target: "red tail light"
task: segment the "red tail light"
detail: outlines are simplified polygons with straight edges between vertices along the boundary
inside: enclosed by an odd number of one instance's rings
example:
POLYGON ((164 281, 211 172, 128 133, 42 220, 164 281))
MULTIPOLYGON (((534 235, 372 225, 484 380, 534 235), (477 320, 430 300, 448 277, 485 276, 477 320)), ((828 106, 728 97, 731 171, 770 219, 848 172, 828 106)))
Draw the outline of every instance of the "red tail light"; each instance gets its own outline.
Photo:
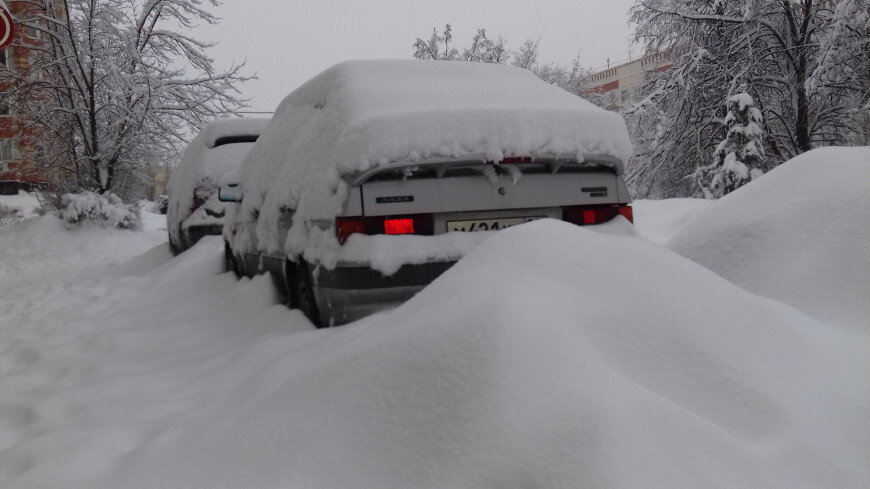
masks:
POLYGON ((598 205, 594 206, 571 206, 563 208, 563 220, 569 222, 579 225, 601 224, 610 220, 619 215, 623 216, 631 222, 633 222, 632 207, 627 205, 598 205))
POLYGON ((352 233, 365 233, 365 223, 363 218, 346 218, 338 217, 336 220, 336 234, 340 244, 344 244, 352 233))
POLYGON ((400 219, 388 219, 384 221, 385 234, 391 235, 402 234, 414 234, 414 220, 410 218, 402 218, 400 219))
POLYGON ((401 216, 355 217, 350 218, 340 217, 336 218, 336 235, 340 243, 344 244, 351 234, 356 233, 371 235, 379 234, 396 235, 405 234, 428 235, 434 234, 432 214, 415 214, 417 215, 401 216))

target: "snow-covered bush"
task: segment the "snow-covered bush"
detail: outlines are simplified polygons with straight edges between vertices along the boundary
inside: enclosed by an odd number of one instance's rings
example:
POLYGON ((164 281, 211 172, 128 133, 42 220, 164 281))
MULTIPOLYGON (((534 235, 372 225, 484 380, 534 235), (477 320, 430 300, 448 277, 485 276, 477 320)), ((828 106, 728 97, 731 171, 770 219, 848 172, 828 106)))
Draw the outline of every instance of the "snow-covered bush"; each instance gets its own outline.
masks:
POLYGON ((92 222, 104 227, 113 227, 123 229, 138 229, 140 225, 140 216, 138 206, 125 204, 121 199, 112 193, 102 194, 102 195, 88 191, 76 194, 63 194, 61 206, 58 212, 59 217, 69 223, 74 224, 85 222, 92 222))
POLYGON ((0 203, 0 228, 12 225, 23 220, 23 213, 21 208, 16 206, 11 206, 0 203))

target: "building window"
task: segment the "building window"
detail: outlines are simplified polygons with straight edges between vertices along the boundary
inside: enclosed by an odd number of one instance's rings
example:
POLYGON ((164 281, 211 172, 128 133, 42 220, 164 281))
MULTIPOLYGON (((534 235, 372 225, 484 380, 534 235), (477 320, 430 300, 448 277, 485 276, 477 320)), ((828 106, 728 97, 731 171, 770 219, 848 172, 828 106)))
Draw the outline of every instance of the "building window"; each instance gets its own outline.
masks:
POLYGON ((11 109, 10 96, 8 92, 0 91, 0 116, 5 115, 10 115, 11 109))
POLYGON ((14 160, 14 139, 0 139, 0 161, 6 162, 14 160))
POLYGON ((33 26, 28 26, 27 29, 28 36, 32 39, 37 40, 41 39, 41 30, 33 26))
POLYGON ((46 161, 46 152, 45 147, 41 144, 34 144, 34 162, 37 164, 44 164, 46 161))
POLYGON ((11 71, 14 69, 14 61, 11 47, 8 46, 0 51, 0 64, 8 70, 11 71))

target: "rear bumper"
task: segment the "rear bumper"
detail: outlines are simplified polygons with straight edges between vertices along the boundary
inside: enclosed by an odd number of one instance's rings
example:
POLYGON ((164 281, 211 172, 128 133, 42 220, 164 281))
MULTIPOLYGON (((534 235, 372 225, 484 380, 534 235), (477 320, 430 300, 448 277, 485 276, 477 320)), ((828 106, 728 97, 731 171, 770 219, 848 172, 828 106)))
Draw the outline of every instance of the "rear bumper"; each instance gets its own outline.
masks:
POLYGON ((402 266, 397 272, 389 276, 385 276, 380 272, 367 267, 355 266, 338 266, 332 270, 321 269, 314 275, 314 294, 324 323, 335 325, 347 323, 386 309, 393 308, 409 299, 443 273, 455 263, 451 261, 402 266))

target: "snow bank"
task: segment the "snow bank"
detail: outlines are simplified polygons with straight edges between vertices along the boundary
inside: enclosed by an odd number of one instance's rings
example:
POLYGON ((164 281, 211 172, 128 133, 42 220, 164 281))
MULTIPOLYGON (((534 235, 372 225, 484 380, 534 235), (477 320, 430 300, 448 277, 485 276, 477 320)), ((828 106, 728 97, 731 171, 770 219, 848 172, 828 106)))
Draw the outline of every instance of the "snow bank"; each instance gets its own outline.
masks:
POLYGON ((258 247, 273 253, 286 245, 276 240, 281 207, 296 209, 292 228, 285 248, 294 255, 300 249, 311 249, 321 243, 306 243, 312 220, 335 218, 347 194, 347 185, 340 176, 399 161, 415 161, 443 157, 461 157, 497 161, 506 156, 566 155, 582 159, 591 155, 613 156, 624 161, 633 153, 623 119, 540 79, 526 70, 495 64, 407 60, 347 61, 328 69, 288 95, 278 108, 273 120, 243 164, 242 181, 245 194, 243 212, 259 211, 258 247))
POLYGON ((268 118, 236 118, 213 121, 197 135, 184 152, 181 163, 171 173, 169 183, 169 202, 166 219, 174 242, 179 242, 178 231, 178 224, 190 216, 195 200, 205 201, 217 191, 220 178, 225 173, 238 169, 244 157, 254 144, 249 142, 226 144, 215 147, 215 142, 221 138, 236 136, 258 136, 269 122, 268 118))
POLYGON ((605 235, 556 221, 539 221, 497 233, 417 296, 394 312, 338 329, 270 336, 247 350, 197 361, 195 393, 210 393, 194 412, 175 411, 174 419, 150 435, 130 434, 125 456, 100 487, 161 488, 315 487, 326 488, 488 487, 737 488, 863 488, 870 476, 863 456, 868 449, 870 394, 860 367, 869 345, 845 338, 787 306, 749 294, 690 261, 636 237, 605 235))
POLYGON ((865 489, 870 476, 865 456, 870 450, 870 387, 867 383, 868 338, 822 325, 786 305, 748 293, 673 252, 622 232, 620 220, 591 230, 555 221, 533 222, 497 233, 400 309, 340 328, 315 330, 299 312, 280 306, 267 276, 238 280, 221 270, 221 238, 207 236, 185 254, 172 258, 162 232, 134 232, 94 228, 67 231, 58 219, 46 215, 0 232, 0 467, 0 484, 4 489, 63 488, 169 489, 275 487, 359 488, 458 487, 470 488, 591 487, 664 489, 699 488, 865 489))
POLYGON ((820 148, 790 160, 756 181, 723 198, 698 214, 668 243, 669 247, 752 292, 785 302, 820 320, 854 327, 870 333, 870 193, 870 147, 857 148, 820 148))
POLYGON ((689 221, 697 214, 713 203, 711 200, 694 198, 676 198, 674 199, 652 200, 636 200, 632 202, 634 221, 634 225, 638 234, 651 242, 662 244, 671 239, 681 228, 685 223, 689 221))

